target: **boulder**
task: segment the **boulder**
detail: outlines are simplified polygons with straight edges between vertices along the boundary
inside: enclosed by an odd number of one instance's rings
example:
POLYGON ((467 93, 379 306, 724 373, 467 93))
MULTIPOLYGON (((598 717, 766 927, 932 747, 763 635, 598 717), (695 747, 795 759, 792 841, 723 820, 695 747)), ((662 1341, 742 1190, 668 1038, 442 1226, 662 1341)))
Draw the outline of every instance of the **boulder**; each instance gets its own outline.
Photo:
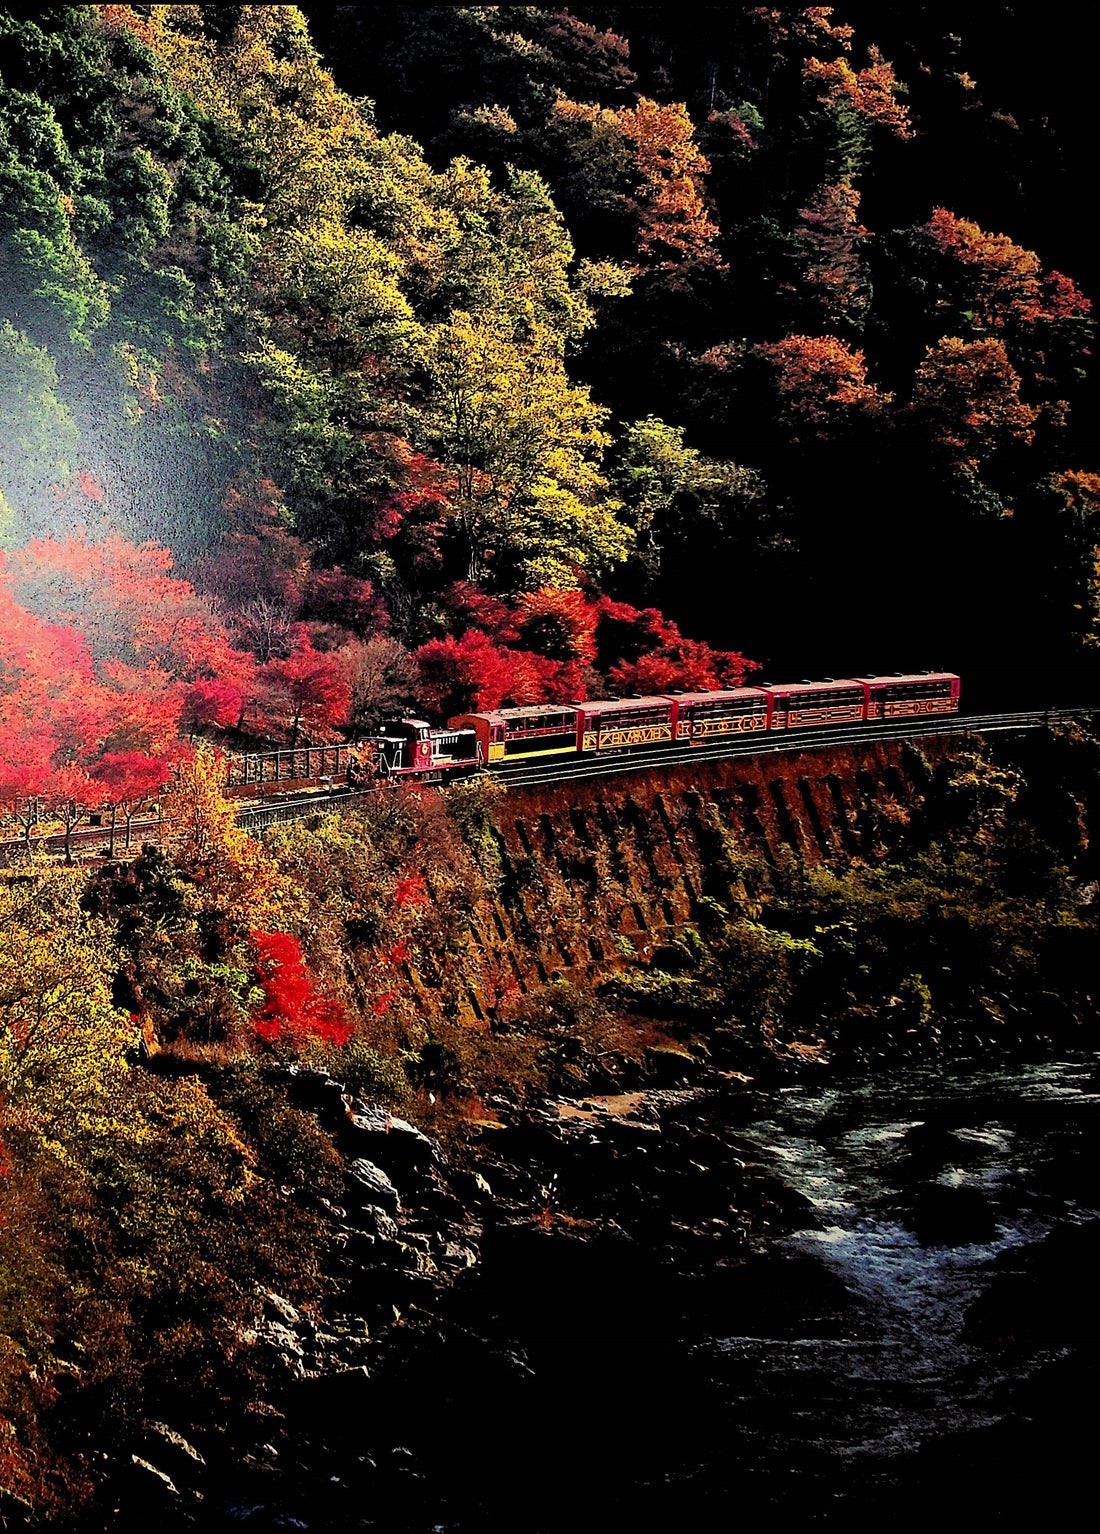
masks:
POLYGON ((314 1114, 329 1128, 337 1128, 344 1111, 343 1097, 346 1089, 344 1085, 324 1071, 314 1069, 295 1063, 274 1067, 273 1073, 285 1083, 289 1099, 297 1107, 314 1114))
POLYGON ((705 1063, 687 1050, 675 1044, 649 1045, 645 1050, 644 1059, 648 1078, 663 1085, 679 1084, 697 1077, 705 1070, 705 1063))
POLYGON ((996 1235, 995 1215, 988 1201, 980 1191, 970 1187, 931 1183, 917 1189, 905 1222, 924 1246, 956 1246, 989 1243, 996 1235))
POLYGON ((305 1368, 305 1359, 301 1340, 294 1330, 281 1321, 263 1317, 253 1331, 245 1333, 242 1340, 257 1346, 270 1357, 274 1359, 281 1368, 292 1374, 301 1374, 305 1368))
POLYGON ((443 1246, 442 1259, 447 1266, 463 1269, 476 1266, 478 1259, 477 1254, 470 1246, 449 1241, 443 1246))
POLYGON ((264 1313, 271 1319, 282 1322, 289 1327, 296 1327, 300 1325, 302 1318, 297 1308, 288 1300, 271 1290, 261 1288, 259 1292, 264 1300, 264 1313))
MULTIPOLYGON (((989 1346, 1013 1342, 1032 1347, 1075 1347, 1082 1350, 1082 1363, 1092 1368, 1095 1362, 1095 1351, 1100 1344, 1100 1312, 1096 1304, 1096 1274, 1100 1259, 1100 1219, 1057 1229, 1032 1246, 1013 1249, 1000 1255, 999 1272, 986 1292, 969 1307, 966 1320, 968 1335, 989 1346)), ((1082 1402, 1082 1414, 1087 1421, 1089 1413, 1082 1402)))
POLYGON ((376 1247, 378 1238, 372 1233, 361 1230, 356 1230, 349 1233, 343 1245, 341 1254, 343 1265, 350 1270, 373 1263, 376 1257, 376 1247))
POLYGON ((948 1167, 961 1167, 976 1159, 977 1149, 961 1138, 954 1126, 939 1120, 928 1120, 913 1125, 904 1134, 898 1147, 904 1159, 901 1169, 904 1180, 910 1183, 928 1178, 948 1167))
POLYGON ((178 1432, 163 1422, 147 1422, 141 1447, 148 1458, 145 1462, 154 1462, 167 1467, 165 1473, 169 1475, 175 1485, 193 1490, 196 1482, 201 1478, 206 1463, 202 1454, 178 1432))
POLYGON ((344 1092, 341 1100, 344 1108, 341 1136, 347 1146, 358 1156, 365 1156, 394 1175, 411 1169, 422 1170, 440 1161, 443 1154, 438 1142, 378 1104, 367 1103, 344 1092))
POLYGON ((180 1492, 170 1476, 144 1457, 132 1454, 129 1469, 122 1479, 121 1500, 122 1507, 133 1513, 140 1508, 143 1513, 165 1512, 169 1509, 175 1509, 180 1503, 180 1492))
POLYGON ((364 1404, 371 1392, 370 1371, 364 1363, 352 1368, 335 1368, 302 1380, 295 1388, 295 1392, 302 1401, 324 1403, 324 1411, 342 1411, 364 1404))
POLYGON ((397 1189, 388 1176, 378 1165, 361 1157, 352 1161, 347 1170, 349 1189, 349 1198, 360 1205, 375 1205, 392 1215, 401 1212, 401 1200, 397 1189))

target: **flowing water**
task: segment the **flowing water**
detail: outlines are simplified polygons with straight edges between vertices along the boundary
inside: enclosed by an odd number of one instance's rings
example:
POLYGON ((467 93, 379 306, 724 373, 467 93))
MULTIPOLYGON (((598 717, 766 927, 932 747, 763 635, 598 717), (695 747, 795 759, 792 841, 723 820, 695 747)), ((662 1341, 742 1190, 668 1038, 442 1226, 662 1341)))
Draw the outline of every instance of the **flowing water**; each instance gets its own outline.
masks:
POLYGON ((747 1516, 795 1512, 800 1522, 863 1527, 886 1512, 931 1512, 953 1528, 963 1516, 986 1523, 1077 1507, 1093 1493, 1097 1340, 1095 1272, 1100 1271, 1100 1059, 1006 1066, 902 1069, 685 1102, 648 1133, 597 1142, 573 1163, 574 1191, 608 1190, 611 1219, 509 1226, 455 1291, 447 1329, 411 1315, 381 1375, 374 1420, 348 1419, 348 1442, 332 1461, 340 1508, 325 1520, 326 1483, 313 1481, 303 1496, 304 1525, 461 1534, 554 1534, 581 1529, 732 1528, 747 1516), (730 1228, 722 1168, 734 1167, 729 1189, 764 1190, 775 1221, 750 1251, 712 1231, 730 1228), (649 1240, 643 1220, 650 1209, 663 1236, 649 1240))
MULTIPOLYGON (((1013 1498, 1058 1499, 1051 1464, 1075 1437, 1079 1409, 1096 1423, 1088 1386, 1100 1190, 1100 1075, 1095 1058, 945 1074, 932 1069, 892 1070, 856 1083, 791 1087, 747 1105, 737 1134, 747 1149, 809 1201, 806 1227, 775 1241, 759 1282, 784 1296, 785 1275, 797 1275, 783 1302, 766 1307, 776 1326, 736 1326, 695 1346, 709 1362, 731 1435, 729 1493, 737 1483, 761 1503, 813 1508, 818 1515, 884 1500, 943 1502, 943 1479, 970 1465, 974 1500, 990 1506, 992 1485, 1008 1473, 1006 1512, 1013 1498)), ((708 1502, 725 1477, 712 1459, 680 1472, 684 1490, 707 1488, 708 1502)), ((1077 1496, 1071 1456, 1060 1487, 1069 1501, 1077 1496)))

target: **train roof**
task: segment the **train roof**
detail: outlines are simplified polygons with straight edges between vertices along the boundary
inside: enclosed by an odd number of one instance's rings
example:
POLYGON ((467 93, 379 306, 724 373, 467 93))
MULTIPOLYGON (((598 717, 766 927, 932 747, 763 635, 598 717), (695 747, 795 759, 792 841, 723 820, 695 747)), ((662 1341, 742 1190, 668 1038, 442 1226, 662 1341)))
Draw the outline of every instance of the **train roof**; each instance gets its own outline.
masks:
MULTIPOLYGON (((507 723, 516 719, 576 713, 582 710, 591 713, 647 707, 666 706, 681 696, 665 694, 601 699, 521 706, 452 716, 456 718, 477 718, 493 723, 507 723)), ((714 698, 718 693, 690 695, 690 697, 714 698)))
POLYGON ((880 674, 856 678, 859 682, 871 685, 883 685, 901 683, 911 683, 937 681, 952 681, 959 680, 958 675, 954 673, 937 671, 899 674, 880 674))
POLYGON ((576 713, 580 705, 574 702, 525 705, 493 710, 485 710, 452 716, 451 725, 455 720, 466 719, 481 719, 493 723, 507 723, 519 718, 538 717, 576 713))
POLYGON ((853 688, 859 686, 860 682, 854 678, 842 678, 828 681, 806 682, 797 682, 781 684, 767 685, 763 690, 772 694, 803 693, 821 691, 829 692, 842 688, 853 688))
POLYGON ((712 689, 694 692, 669 694, 668 697, 683 705, 741 699, 748 697, 766 697, 767 689, 760 687, 742 687, 733 689, 712 689))
POLYGON ((647 707, 660 707, 667 706, 678 699, 672 695, 666 694, 591 700, 576 706, 588 713, 595 713, 647 707))

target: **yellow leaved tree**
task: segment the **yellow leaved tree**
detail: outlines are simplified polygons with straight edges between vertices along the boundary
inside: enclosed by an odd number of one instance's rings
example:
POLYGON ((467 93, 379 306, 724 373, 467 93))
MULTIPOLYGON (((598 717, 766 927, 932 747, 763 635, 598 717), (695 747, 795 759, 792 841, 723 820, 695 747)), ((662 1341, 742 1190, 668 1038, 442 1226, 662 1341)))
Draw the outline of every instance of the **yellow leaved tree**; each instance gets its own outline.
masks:
POLYGON ((190 760, 182 763, 161 802, 165 827, 164 844, 173 864, 195 884, 201 906, 252 928, 264 927, 275 912, 285 910, 291 897, 281 880, 278 868, 257 841, 237 825, 237 807, 224 793, 228 770, 227 758, 201 742, 190 760))
POLYGON ((119 953, 111 922, 85 912, 89 889, 83 873, 27 861, 13 874, 0 874, 0 1497, 4 1511, 68 1520, 94 1492, 88 1442, 110 1443, 168 1389, 212 1421, 227 1392, 251 1389, 246 1339, 259 1314, 259 1285, 313 1284, 311 1249, 318 1238, 316 1223, 292 1209, 273 1189, 252 1135, 200 1080, 157 1076, 137 1064, 138 1020, 112 1003, 119 953))
POLYGON ((108 932, 80 910, 76 883, 58 871, 46 869, 38 877, 0 885, 0 1107, 9 1132, 14 1128, 33 1133, 40 1141, 59 1147, 77 1132, 89 1133, 127 1069, 125 1052, 138 1041, 136 1022, 113 1006, 111 998, 112 950, 108 932))
POLYGON ((607 412, 592 401, 588 389, 571 384, 565 369, 560 338, 535 321, 519 334, 511 317, 457 312, 434 330, 422 353, 435 387, 432 405, 425 411, 438 457, 453 474, 452 529, 462 544, 469 580, 482 580, 491 572, 499 590, 575 585, 577 569, 597 572, 627 557, 631 531, 615 516, 621 504, 611 499, 599 460, 610 439, 604 430, 607 412))

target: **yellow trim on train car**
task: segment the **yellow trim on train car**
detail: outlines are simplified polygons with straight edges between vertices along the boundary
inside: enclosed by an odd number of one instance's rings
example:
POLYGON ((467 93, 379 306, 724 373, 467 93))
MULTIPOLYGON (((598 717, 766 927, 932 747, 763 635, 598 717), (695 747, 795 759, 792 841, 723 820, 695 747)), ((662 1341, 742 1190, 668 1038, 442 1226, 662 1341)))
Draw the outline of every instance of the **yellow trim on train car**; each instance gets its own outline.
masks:
POLYGON ((566 746, 527 751, 514 751, 506 753, 506 759, 510 761, 538 756, 544 756, 554 754, 565 754, 576 751, 575 739, 566 746))
POLYGON ((598 737, 598 749, 614 749, 643 744, 672 741, 671 723, 605 731, 600 731, 598 737))
POLYGON ((956 712, 958 708, 958 697, 931 697, 923 699, 905 699, 888 701, 884 705, 884 717, 908 716, 924 713, 941 713, 956 712))
POLYGON ((798 710, 787 712, 788 727, 800 727, 835 722, 849 722, 863 719, 863 703, 858 704, 827 706, 823 708, 798 710))
POLYGON ((503 742, 490 742, 488 749, 488 759, 490 762, 503 760, 505 756, 505 747, 503 742))
POLYGON ((761 713, 740 715, 728 718, 711 718, 692 721, 687 721, 689 732, 693 738, 704 738, 715 735, 746 732, 766 728, 766 715, 761 713))

